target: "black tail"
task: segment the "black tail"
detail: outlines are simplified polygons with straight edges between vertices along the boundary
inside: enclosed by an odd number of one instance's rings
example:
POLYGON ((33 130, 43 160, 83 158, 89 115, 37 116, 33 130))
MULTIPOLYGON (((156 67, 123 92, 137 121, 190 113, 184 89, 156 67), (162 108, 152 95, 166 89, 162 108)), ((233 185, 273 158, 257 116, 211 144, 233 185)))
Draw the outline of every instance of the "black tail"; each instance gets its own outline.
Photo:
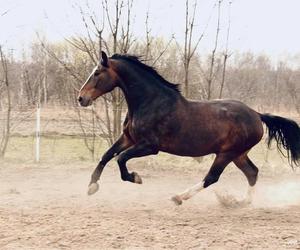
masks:
POLYGON ((260 114, 262 120, 266 125, 268 129, 268 134, 269 136, 267 140, 268 147, 270 147, 271 142, 274 138, 276 140, 278 149, 284 156, 288 158, 291 165, 295 164, 297 167, 300 163, 300 129, 298 125, 295 121, 278 116, 274 116, 269 114, 260 114), (287 152, 287 156, 281 151, 283 147, 287 152))

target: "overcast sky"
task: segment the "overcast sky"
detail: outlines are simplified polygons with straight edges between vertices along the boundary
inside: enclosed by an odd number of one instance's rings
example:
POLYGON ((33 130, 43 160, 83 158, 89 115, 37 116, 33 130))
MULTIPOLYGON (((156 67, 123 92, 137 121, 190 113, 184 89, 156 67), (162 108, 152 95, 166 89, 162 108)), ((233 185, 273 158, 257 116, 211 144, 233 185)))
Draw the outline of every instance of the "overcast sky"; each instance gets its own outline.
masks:
MULTIPOLYGON (((229 46, 231 50, 262 52, 275 57, 288 53, 292 55, 300 52, 300 35, 299 31, 300 17, 300 0, 234 0, 231 9, 231 30, 229 46)), ((6 48, 13 48, 17 51, 30 41, 35 39, 35 32, 42 32, 50 40, 59 40, 72 35, 84 33, 84 30, 78 9, 75 4, 81 5, 86 10, 86 1, 97 14, 101 20, 101 0, 0 0, 0 43, 4 44, 6 48)), ((145 17, 148 9, 150 16, 149 25, 154 36, 163 36, 167 39, 174 35, 179 42, 183 40, 184 30, 185 0, 135 0, 133 12, 134 19, 133 28, 135 37, 145 37, 145 17)), ((206 34, 197 51, 209 51, 213 43, 216 26, 217 8, 213 8, 215 0, 198 0, 197 14, 195 32, 195 39, 202 33, 211 13, 213 13, 206 34)), ((221 15, 220 47, 225 46, 225 38, 228 21, 228 0, 224 0, 221 15)))

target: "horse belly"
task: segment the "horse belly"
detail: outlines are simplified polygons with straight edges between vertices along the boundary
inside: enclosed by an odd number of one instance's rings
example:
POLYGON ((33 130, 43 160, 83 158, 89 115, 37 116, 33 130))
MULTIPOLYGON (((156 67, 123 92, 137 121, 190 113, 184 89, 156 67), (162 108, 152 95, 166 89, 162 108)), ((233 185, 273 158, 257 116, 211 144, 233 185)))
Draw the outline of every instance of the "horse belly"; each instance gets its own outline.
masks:
POLYGON ((171 138, 170 138, 160 145, 160 150, 168 153, 183 156, 189 156, 194 157, 207 155, 216 152, 218 147, 215 140, 213 141, 201 136, 200 139, 198 135, 192 135, 178 136, 171 138))

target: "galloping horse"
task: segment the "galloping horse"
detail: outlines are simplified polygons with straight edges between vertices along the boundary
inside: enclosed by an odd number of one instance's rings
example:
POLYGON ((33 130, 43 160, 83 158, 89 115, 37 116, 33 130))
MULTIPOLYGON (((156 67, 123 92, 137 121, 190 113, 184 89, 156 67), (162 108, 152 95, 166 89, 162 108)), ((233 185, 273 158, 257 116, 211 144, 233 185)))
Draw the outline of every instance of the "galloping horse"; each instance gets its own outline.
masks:
POLYGON ((155 69, 143 63, 136 56, 116 54, 109 58, 102 51, 101 62, 94 69, 80 90, 78 100, 81 106, 88 106, 100 96, 118 87, 123 91, 128 107, 128 112, 124 124, 123 132, 119 138, 103 156, 92 175, 88 191, 89 196, 99 189, 98 181, 105 166, 113 157, 118 156, 118 163, 122 180, 142 184, 142 178, 135 172, 129 173, 126 166, 127 161, 133 158, 156 154, 161 151, 176 155, 197 157, 212 154, 216 155, 213 163, 205 178, 201 182, 172 198, 175 203, 179 205, 183 200, 187 200, 200 190, 209 186, 217 181, 227 165, 232 161, 245 175, 251 188, 256 184, 258 169, 247 155, 250 149, 262 139, 264 122, 268 129, 268 146, 274 138, 280 153, 282 147, 286 150, 290 164, 298 165, 300 161, 300 129, 296 122, 285 118, 268 114, 260 114, 239 101, 229 100, 197 101, 189 101, 181 95, 176 84, 172 84, 159 75, 155 69))

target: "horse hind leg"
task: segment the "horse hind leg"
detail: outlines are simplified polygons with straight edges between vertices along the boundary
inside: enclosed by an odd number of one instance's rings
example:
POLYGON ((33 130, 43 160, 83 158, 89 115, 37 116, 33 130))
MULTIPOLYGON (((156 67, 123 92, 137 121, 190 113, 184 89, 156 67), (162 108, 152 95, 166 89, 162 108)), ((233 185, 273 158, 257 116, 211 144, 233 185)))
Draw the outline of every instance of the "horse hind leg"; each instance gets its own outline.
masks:
POLYGON ((256 183, 259 170, 249 158, 246 154, 244 154, 237 158, 233 161, 238 168, 243 172, 246 177, 249 184, 246 201, 250 203, 251 203, 254 190, 254 186, 256 183))
POLYGON ((172 201, 177 205, 181 205, 183 201, 183 200, 187 200, 203 189, 218 181, 219 178, 222 173, 227 165, 234 159, 234 154, 230 153, 221 153, 216 156, 216 157, 208 173, 204 179, 204 180, 198 183, 190 188, 187 189, 183 192, 172 197, 172 201))
POLYGON ((238 168, 243 172, 247 179, 250 186, 254 186, 256 184, 258 172, 259 171, 257 167, 254 164, 248 157, 247 155, 243 155, 237 158, 233 161, 238 168))

